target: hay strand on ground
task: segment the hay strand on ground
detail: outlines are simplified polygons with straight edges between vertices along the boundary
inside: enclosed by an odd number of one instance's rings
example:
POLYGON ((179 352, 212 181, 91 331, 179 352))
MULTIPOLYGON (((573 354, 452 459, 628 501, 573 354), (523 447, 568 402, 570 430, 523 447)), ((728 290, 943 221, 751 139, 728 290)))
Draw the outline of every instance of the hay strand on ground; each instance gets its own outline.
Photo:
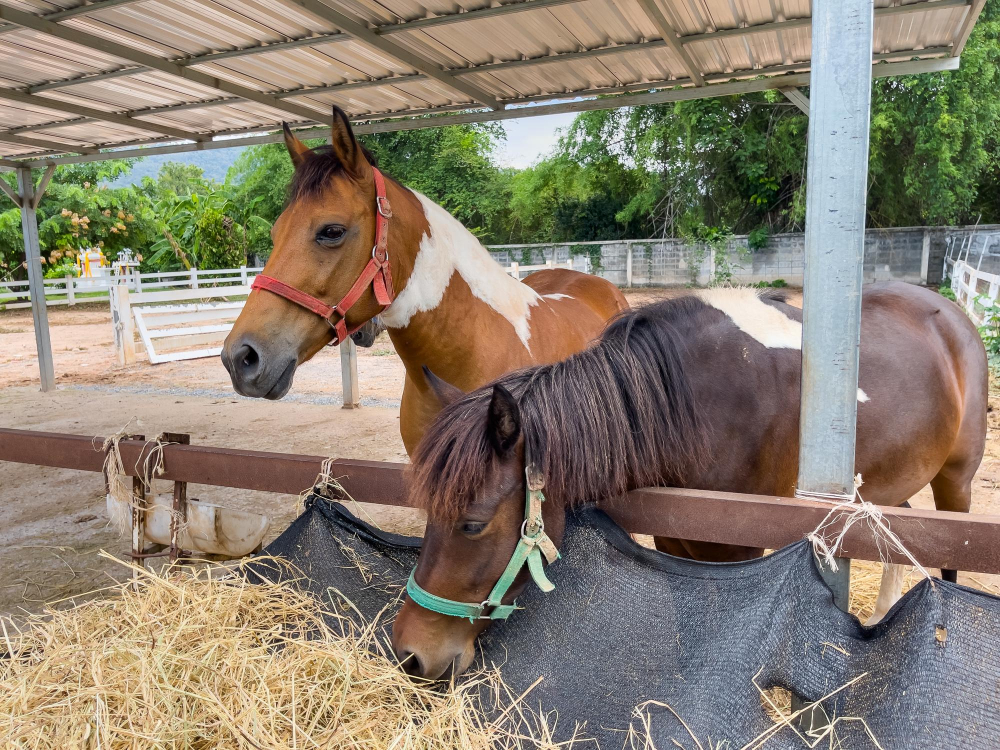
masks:
MULTIPOLYGON (((200 750, 242 748, 350 748, 358 750, 451 750, 502 747, 554 747, 525 736, 525 723, 490 724, 478 710, 469 685, 442 691, 412 682, 378 643, 376 623, 362 628, 324 608, 314 598, 289 583, 250 584, 240 574, 221 577, 217 570, 161 576, 144 571, 139 591, 124 583, 113 596, 29 619, 18 627, 0 620, 0 743, 1 747, 49 749, 163 747, 200 750)), ((498 682, 498 676, 486 674, 475 679, 498 682)))

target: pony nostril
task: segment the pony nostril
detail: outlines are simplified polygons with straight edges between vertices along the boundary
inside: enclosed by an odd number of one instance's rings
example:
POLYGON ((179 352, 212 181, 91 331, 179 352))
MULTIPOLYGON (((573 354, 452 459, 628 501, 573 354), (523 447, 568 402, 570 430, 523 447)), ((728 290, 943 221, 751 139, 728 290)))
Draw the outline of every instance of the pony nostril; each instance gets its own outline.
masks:
POLYGON ((233 356, 233 362, 240 375, 245 379, 252 378, 257 372, 259 368, 261 360, 257 350, 248 344, 244 344, 236 350, 233 356))
POLYGON ((400 666, 405 673, 413 677, 421 677, 425 674, 419 658, 415 653, 407 651, 400 651, 398 655, 400 662, 400 666))

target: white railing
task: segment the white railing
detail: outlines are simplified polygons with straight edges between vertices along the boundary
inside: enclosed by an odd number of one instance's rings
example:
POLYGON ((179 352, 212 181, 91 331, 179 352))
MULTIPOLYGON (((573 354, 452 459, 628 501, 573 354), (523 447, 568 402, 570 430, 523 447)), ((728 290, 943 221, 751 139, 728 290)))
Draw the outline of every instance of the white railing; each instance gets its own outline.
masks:
POLYGON ((982 326, 990 318, 996 315, 997 301, 1000 294, 1000 275, 985 272, 973 267, 963 260, 947 258, 945 262, 947 272, 950 278, 951 287, 958 302, 977 326, 982 326))
MULTIPOLYGON (((197 290, 229 286, 248 286, 262 269, 241 267, 233 269, 194 269, 182 271, 151 273, 130 273, 122 277, 115 276, 92 278, 78 278, 70 275, 62 279, 46 279, 44 283, 47 306, 68 305, 110 299, 113 288, 123 284, 130 292, 141 294, 171 290, 197 290)), ((14 309, 31 307, 27 281, 0 282, 0 309, 14 309)), ((540 270, 559 268, 573 269, 572 261, 559 262, 550 261, 537 265, 524 265, 513 263, 504 269, 512 277, 519 279, 525 274, 540 270)), ((175 301, 182 298, 165 297, 156 301, 175 301)), ((184 299, 198 299, 197 295, 184 299)))
MULTIPOLYGON (((233 285, 247 286, 262 269, 242 267, 234 269, 212 269, 154 273, 130 273, 124 276, 114 276, 91 278, 66 277, 62 279, 45 279, 44 284, 47 306, 68 305, 109 299, 115 286, 121 285, 136 293, 185 289, 194 290, 233 285)), ((31 307, 27 281, 0 282, 0 308, 13 309, 31 307)))
POLYGON ((518 263, 512 263, 504 269, 506 272, 514 278, 520 280, 522 273, 530 273, 542 270, 549 270, 557 268, 569 269, 573 270, 573 261, 571 260, 560 262, 556 262, 549 260, 543 264, 533 265, 521 265, 518 263))

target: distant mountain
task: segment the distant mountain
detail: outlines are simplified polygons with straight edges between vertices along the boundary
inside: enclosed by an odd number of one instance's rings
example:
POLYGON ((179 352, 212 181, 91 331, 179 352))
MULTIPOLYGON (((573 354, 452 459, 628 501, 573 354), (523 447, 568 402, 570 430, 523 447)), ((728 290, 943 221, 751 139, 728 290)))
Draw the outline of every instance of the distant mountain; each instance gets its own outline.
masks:
POLYGON ((115 188, 139 183, 146 175, 155 179, 162 165, 167 162, 178 162, 196 165, 204 170, 205 177, 220 182, 224 181, 228 170, 243 151, 244 147, 220 149, 165 155, 157 155, 145 157, 135 165, 130 173, 121 177, 111 185, 115 188))

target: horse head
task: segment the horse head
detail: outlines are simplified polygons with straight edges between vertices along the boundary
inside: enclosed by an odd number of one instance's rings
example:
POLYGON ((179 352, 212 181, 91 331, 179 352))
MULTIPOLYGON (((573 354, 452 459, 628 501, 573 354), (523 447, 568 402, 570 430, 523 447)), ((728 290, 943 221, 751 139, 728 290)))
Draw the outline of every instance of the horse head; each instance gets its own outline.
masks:
MULTIPOLYGON (((330 144, 311 149, 292 134, 288 126, 284 126, 285 143, 295 168, 288 204, 272 228, 273 251, 224 344, 221 358, 237 391, 243 395, 279 399, 290 389, 295 369, 330 342, 342 340, 334 324, 342 323, 341 331, 354 334, 364 344, 378 332, 376 327, 360 328, 385 308, 386 300, 379 301, 373 284, 365 284, 351 304, 342 304, 368 270, 375 254, 378 218, 384 204, 376 199, 376 170, 371 156, 355 137, 346 114, 334 106, 330 144), (312 308, 280 291, 289 288, 311 302, 312 308), (263 279, 276 283, 279 289, 259 284, 263 279), (335 311, 327 315, 316 309, 317 305, 335 311)), ((393 200, 404 191, 391 184, 393 200)))
POLYGON ((544 560, 553 561, 565 527, 565 511, 553 501, 543 502, 542 480, 525 461, 526 445, 517 399, 500 383, 466 395, 424 370, 444 409, 418 447, 411 470, 411 491, 417 494, 416 504, 428 510, 428 522, 420 555, 407 588, 408 596, 393 625, 393 646, 405 672, 426 679, 440 679, 459 674, 469 667, 474 657, 474 641, 493 619, 504 619, 514 611, 513 602, 532 577, 545 591, 551 587, 542 570, 544 560))

